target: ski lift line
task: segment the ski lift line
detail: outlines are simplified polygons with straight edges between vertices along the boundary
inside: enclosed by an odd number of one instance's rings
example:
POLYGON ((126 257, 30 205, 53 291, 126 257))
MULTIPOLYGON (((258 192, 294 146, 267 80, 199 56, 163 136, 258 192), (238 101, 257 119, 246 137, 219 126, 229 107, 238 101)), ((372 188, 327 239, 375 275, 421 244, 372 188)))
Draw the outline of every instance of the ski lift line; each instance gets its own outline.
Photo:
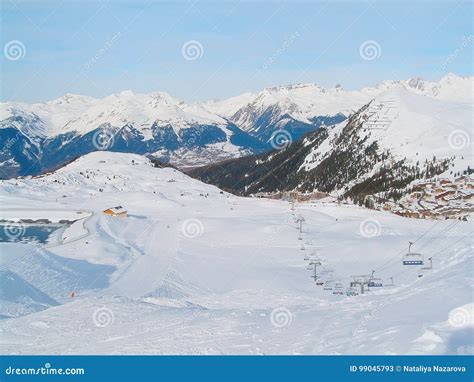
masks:
MULTIPOLYGON (((437 238, 431 239, 428 245, 426 244, 422 246, 419 250, 422 248, 425 249, 430 246, 442 237, 438 236, 437 238)), ((385 266, 380 269, 377 270, 379 271, 383 271, 388 269, 398 264, 398 259, 395 259, 395 263, 385 266)), ((451 223, 445 231, 444 229, 444 233, 446 233, 452 230, 459 222, 460 221, 456 221, 452 223, 451 223)), ((430 231, 438 224, 442 221, 439 221, 427 231, 414 242, 412 242, 412 245, 416 242, 418 241, 430 231)), ((388 261, 391 262, 393 261, 388 261)))
MULTIPOLYGON (((456 224, 456 223, 460 223, 457 221, 453 223, 455 224, 451 224, 448 229, 444 231, 445 233, 451 230, 456 224)), ((398 261, 395 262, 395 263, 389 266, 384 267, 382 270, 386 270, 392 267, 393 266, 398 264, 398 261)), ((438 237, 436 238, 431 240, 430 245, 428 245, 428 247, 437 240, 438 240, 442 237, 438 237)), ((412 242, 412 246, 416 241, 420 240, 419 239, 414 242, 412 242)), ((421 248, 425 248, 427 247, 426 245, 421 248)), ((449 246, 449 245, 445 247, 446 248, 450 247, 449 246)), ((433 256, 430 257, 433 258, 433 256)))
MULTIPOLYGON (((457 226, 457 225, 461 222, 457 220, 453 222, 445 229, 441 231, 444 231, 441 233, 445 234, 449 232, 457 226)), ((441 236, 437 236, 436 238, 431 240, 423 245, 419 250, 423 249, 424 250, 425 250, 434 244, 436 241, 437 240, 441 238, 441 236)))
MULTIPOLYGON (((470 233, 460 238, 454 242, 446 246, 430 257, 431 260, 436 256, 443 252, 446 252, 446 250, 459 242, 470 236, 474 233, 474 231, 471 231, 470 233)), ((407 269, 402 271, 392 276, 394 278, 413 270, 413 268, 409 268, 407 269)))
MULTIPOLYGON (((383 264, 378 268, 375 268, 375 272, 378 272, 389 268, 393 265, 387 266, 387 265, 391 263, 394 259, 398 259, 401 254, 406 250, 404 249, 400 251, 395 255, 389 259, 383 264)), ((413 243, 414 244, 417 242, 427 234, 438 225, 441 221, 437 221, 436 223, 418 237, 413 243)), ((396 263, 392 264, 395 265, 396 263)))
MULTIPOLYGON (((443 229, 443 227, 441 228, 443 232, 448 232, 455 226, 460 222, 457 220, 454 221, 450 222, 448 226, 447 227, 443 229)), ((442 220, 439 220, 436 224, 435 226, 442 222, 442 220)), ((434 242, 430 240, 429 242, 434 242)), ((423 236, 425 236, 424 234, 423 236)), ((424 245, 426 245, 425 243, 424 245)), ((421 237, 420 238, 421 240, 421 237)), ((423 249, 423 246, 422 247, 423 249)))
POLYGON ((461 241, 470 236, 474 233, 474 231, 471 231, 470 233, 460 238, 454 242, 440 250, 431 256, 431 260, 432 259, 436 256, 445 251, 446 249, 451 247, 461 241))

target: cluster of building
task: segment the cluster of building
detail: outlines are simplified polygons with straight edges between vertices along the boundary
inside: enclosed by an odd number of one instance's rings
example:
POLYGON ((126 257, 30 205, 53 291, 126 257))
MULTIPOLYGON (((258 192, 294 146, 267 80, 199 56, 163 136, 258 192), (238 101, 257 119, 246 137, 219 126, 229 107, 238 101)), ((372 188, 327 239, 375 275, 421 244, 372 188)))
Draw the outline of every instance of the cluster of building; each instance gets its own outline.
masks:
MULTIPOLYGON (((469 216, 474 213, 474 178, 468 175, 464 175, 453 179, 447 179, 445 178, 421 182, 414 185, 411 191, 396 202, 384 202, 376 198, 372 198, 373 204, 371 208, 382 209, 405 217, 425 219, 459 219, 468 220, 469 216)), ((290 192, 259 193, 252 195, 255 197, 277 199, 302 202, 321 199, 330 196, 326 193, 317 191, 313 192, 303 193, 294 191, 290 192)))
POLYGON ((287 191, 285 192, 274 192, 270 193, 260 192, 253 195, 255 197, 261 198, 280 199, 290 201, 302 202, 321 199, 327 197, 328 195, 327 193, 318 191, 303 193, 296 191, 287 191))
POLYGON ((474 212, 474 182, 471 176, 465 175, 452 180, 450 179, 439 179, 435 181, 431 181, 419 183, 413 187, 412 192, 403 197, 397 204, 393 203, 387 203, 382 207, 386 210, 389 210, 401 216, 417 218, 456 218, 467 219, 469 215, 474 212))

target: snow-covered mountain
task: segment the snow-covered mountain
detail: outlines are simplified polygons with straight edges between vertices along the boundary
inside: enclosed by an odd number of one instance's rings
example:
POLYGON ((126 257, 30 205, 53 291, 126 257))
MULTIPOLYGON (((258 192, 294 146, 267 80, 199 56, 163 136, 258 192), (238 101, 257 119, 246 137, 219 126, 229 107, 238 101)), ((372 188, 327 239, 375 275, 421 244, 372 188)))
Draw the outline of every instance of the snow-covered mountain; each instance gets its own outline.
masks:
POLYGON ((387 90, 401 88, 427 97, 453 101, 472 101, 473 93, 473 78, 457 76, 449 73, 438 82, 425 81, 419 78, 399 81, 386 81, 373 87, 369 87, 354 91, 346 91, 339 85, 333 88, 323 88, 315 84, 301 84, 268 88, 254 95, 248 93, 241 96, 218 102, 204 103, 204 107, 213 112, 227 117, 240 128, 266 141, 279 129, 284 129, 289 132, 295 141, 307 132, 315 130, 314 126, 333 125, 342 121, 372 99, 387 90))
POLYGON ((436 83, 415 79, 403 81, 387 81, 376 86, 355 91, 347 91, 338 86, 331 89, 325 89, 314 84, 283 86, 266 89, 256 94, 247 93, 221 101, 187 104, 161 92, 139 95, 127 90, 101 99, 69 94, 49 102, 33 104, 10 102, 0 104, 0 169, 2 178, 33 174, 53 169, 79 156, 98 150, 105 150, 153 155, 180 166, 193 166, 258 153, 270 149, 274 133, 284 128, 295 141, 305 134, 321 127, 340 123, 373 98, 390 89, 401 88, 428 98, 453 101, 472 100, 472 77, 463 77, 448 75, 436 83))
POLYGON ((194 179, 172 168, 157 168, 141 155, 97 151, 86 155, 52 173, 37 177, 0 181, 0 203, 8 208, 10 219, 38 217, 53 220, 61 213, 70 216, 86 209, 88 218, 74 223, 83 226, 89 234, 72 237, 69 229, 60 233, 67 241, 46 248, 24 243, 0 243, 0 325, 2 354, 411 354, 464 354, 472 352, 472 274, 471 223, 457 220, 432 221, 408 219, 385 212, 328 202, 296 203, 293 210, 287 201, 237 197, 194 179), (371 288, 362 295, 346 295, 354 275, 370 274, 373 268, 386 287, 371 288), (416 241, 413 249, 432 259, 433 269, 402 265, 402 257, 409 241, 416 241), (326 290, 312 280, 313 270, 308 270, 310 255, 320 258, 319 279, 335 289, 326 290), (101 212, 118 204, 128 211, 127 217, 112 217, 101 212), (296 229, 296 217, 304 217, 303 234, 296 229))
POLYGON ((10 175, 25 175, 53 168, 86 153, 102 149, 143 154, 153 154, 157 152, 165 158, 177 150, 187 149, 198 152, 196 163, 212 154, 215 159, 239 156, 263 150, 264 145, 223 118, 209 112, 198 104, 188 105, 171 97, 167 93, 135 94, 130 91, 125 91, 102 99, 73 95, 66 95, 58 99, 44 103, 29 105, 21 103, 2 103, 1 112, 0 131, 2 142, 5 142, 0 154, 3 172, 10 175), (211 154, 206 154, 208 148, 211 154))
POLYGON ((472 120, 473 102, 460 97, 458 101, 446 101, 444 91, 439 91, 436 96, 429 97, 417 92, 411 91, 404 86, 396 86, 380 94, 361 108, 347 120, 332 127, 321 128, 286 148, 255 156, 228 161, 215 166, 211 165, 193 170, 191 174, 205 181, 246 195, 261 192, 293 191, 306 192, 318 191, 352 199, 358 202, 365 202, 368 194, 384 200, 394 200, 411 191, 411 187, 421 179, 430 179, 436 176, 452 179, 471 173, 473 168, 472 131, 472 120))

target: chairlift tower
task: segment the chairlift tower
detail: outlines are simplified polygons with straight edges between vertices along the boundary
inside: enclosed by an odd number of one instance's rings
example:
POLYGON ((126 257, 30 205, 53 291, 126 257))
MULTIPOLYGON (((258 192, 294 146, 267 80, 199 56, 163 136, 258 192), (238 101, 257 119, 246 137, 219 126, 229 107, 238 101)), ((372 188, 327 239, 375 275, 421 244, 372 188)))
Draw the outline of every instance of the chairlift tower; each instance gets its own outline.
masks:
POLYGON ((305 220, 303 216, 299 216, 301 217, 298 217, 297 222, 299 225, 299 231, 301 235, 303 233, 302 228, 303 230, 302 226, 303 228, 303 223, 305 220))
POLYGON ((355 286, 359 286, 360 288, 360 294, 364 294, 365 288, 367 285, 367 291, 368 289, 368 285, 371 278, 371 276, 365 275, 362 275, 358 276, 352 276, 353 280, 350 284, 351 287, 355 286))
POLYGON ((322 265, 320 261, 313 260, 308 264, 313 265, 314 269, 313 267, 314 272, 312 276, 311 276, 314 280, 316 282, 318 278, 317 271, 317 267, 322 265))

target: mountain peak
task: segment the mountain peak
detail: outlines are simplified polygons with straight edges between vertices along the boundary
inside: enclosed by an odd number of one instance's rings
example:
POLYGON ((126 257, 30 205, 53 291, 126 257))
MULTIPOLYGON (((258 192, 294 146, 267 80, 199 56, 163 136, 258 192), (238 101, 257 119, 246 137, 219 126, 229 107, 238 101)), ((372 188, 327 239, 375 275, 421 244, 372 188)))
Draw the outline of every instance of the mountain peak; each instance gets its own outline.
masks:
POLYGON ((96 99, 90 96, 82 95, 70 93, 67 93, 62 96, 53 100, 46 102, 46 104, 55 105, 68 105, 78 103, 86 103, 91 102, 95 100, 96 99))

